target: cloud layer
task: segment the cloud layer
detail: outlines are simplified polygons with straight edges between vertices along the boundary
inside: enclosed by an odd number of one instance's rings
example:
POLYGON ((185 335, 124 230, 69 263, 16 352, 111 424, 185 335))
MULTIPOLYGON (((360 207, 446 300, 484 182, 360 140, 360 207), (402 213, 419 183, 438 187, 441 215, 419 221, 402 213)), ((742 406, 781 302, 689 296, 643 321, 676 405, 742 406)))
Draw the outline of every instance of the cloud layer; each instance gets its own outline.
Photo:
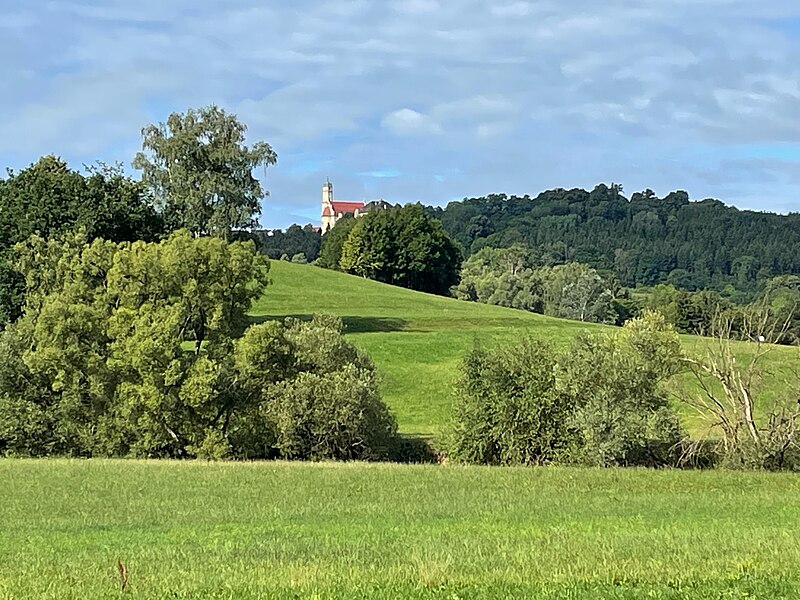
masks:
POLYGON ((60 154, 76 166, 99 159, 129 162, 140 143, 140 127, 178 111, 214 102, 238 114, 249 126, 250 139, 266 139, 278 150, 279 162, 267 175, 263 223, 272 227, 318 219, 319 190, 327 175, 336 184, 336 196, 345 199, 377 198, 440 204, 464 196, 497 192, 534 194, 549 187, 591 187, 599 181, 623 183, 627 192, 649 187, 662 194, 681 187, 695 197, 713 196, 745 208, 800 211, 800 35, 800 6, 795 0, 706 0, 516 1, 434 0, 295 2, 152 0, 66 0, 36 3, 11 0, 0 23, 0 69, 5 91, 0 96, 0 164, 20 168, 46 153, 60 154))

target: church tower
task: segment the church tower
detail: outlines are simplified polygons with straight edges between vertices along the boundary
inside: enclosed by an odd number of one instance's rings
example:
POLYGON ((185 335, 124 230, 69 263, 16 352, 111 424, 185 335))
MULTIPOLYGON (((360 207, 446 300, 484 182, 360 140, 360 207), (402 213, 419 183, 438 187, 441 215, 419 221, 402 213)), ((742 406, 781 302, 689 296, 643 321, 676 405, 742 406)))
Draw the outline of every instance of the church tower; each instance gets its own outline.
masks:
POLYGON ((336 217, 333 206, 333 185, 328 179, 322 188, 322 200, 321 231, 324 234, 334 226, 336 217))

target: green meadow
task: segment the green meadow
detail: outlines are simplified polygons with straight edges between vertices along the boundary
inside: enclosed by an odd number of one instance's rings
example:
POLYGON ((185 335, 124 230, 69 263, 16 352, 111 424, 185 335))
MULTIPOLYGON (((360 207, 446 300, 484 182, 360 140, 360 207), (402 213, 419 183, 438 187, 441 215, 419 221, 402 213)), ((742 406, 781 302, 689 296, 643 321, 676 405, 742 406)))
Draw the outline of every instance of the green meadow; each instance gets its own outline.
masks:
POLYGON ((504 468, 371 464, 154 462, 114 460, 4 460, 0 468, 0 599, 206 598, 221 599, 292 598, 498 598, 665 599, 800 598, 800 478, 783 474, 620 469, 504 468), (127 587, 122 593, 118 559, 127 571, 127 587))
MULTIPOLYGON (((566 347, 575 335, 583 331, 614 331, 611 327, 553 318, 512 309, 467 302, 425 294, 311 266, 272 260, 270 275, 273 282, 251 312, 256 319, 292 316, 304 318, 322 312, 341 316, 352 341, 371 355, 380 373, 384 399, 396 415, 401 431, 412 434, 435 435, 448 425, 452 402, 453 384, 458 375, 459 362, 476 343, 488 346, 512 341, 523 334, 551 342, 558 347, 566 347)), ((763 365, 766 384, 760 397, 768 404, 783 400, 800 355, 797 348, 775 347, 764 358, 763 365)), ((708 425, 689 410, 684 410, 686 425, 698 436, 708 435, 708 425)), ((682 336, 688 351, 703 352, 711 342, 694 336, 682 336)), ((690 376, 675 379, 675 393, 696 393, 690 376)), ((753 350, 750 344, 739 344, 742 360, 753 350)))
MULTIPOLYGON (((797 475, 743 472, 567 468, 516 468, 350 463, 232 463, 122 460, 0 459, 0 600, 139 598, 143 599, 438 598, 450 600, 507 598, 578 599, 800 599, 800 479, 797 475)), ((447 425, 459 361, 474 344, 497 344, 526 333, 564 347, 578 332, 602 327, 426 295, 308 266, 273 261, 271 286, 252 311, 254 321, 324 312, 342 316, 350 339, 371 354, 381 375, 383 394, 404 432, 434 436, 447 425)), ((765 363, 770 375, 766 403, 786 391, 781 378, 791 372, 798 349, 776 348, 765 363)), ((708 341, 685 337, 687 347, 696 351, 708 341)), ((752 349, 742 344, 742 357, 752 349)))

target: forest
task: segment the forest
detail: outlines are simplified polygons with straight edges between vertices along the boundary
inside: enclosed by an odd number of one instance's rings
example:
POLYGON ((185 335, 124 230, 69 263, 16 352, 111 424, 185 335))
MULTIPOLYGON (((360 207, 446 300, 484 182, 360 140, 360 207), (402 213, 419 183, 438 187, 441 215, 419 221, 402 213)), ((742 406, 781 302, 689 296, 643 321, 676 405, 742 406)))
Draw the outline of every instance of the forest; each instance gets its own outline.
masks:
POLYGON ((740 210, 713 199, 691 201, 685 191, 675 191, 660 199, 651 189, 625 197, 620 185, 599 184, 590 192, 580 189, 558 189, 542 192, 537 197, 496 194, 449 203, 446 207, 427 207, 428 213, 441 221, 449 234, 461 245, 467 257, 486 247, 506 248, 517 244, 547 252, 553 264, 579 262, 614 276, 621 285, 629 287, 653 286, 664 282, 688 291, 712 289, 743 300, 755 293, 764 282, 777 275, 800 274, 800 214, 779 215, 771 213, 740 210))

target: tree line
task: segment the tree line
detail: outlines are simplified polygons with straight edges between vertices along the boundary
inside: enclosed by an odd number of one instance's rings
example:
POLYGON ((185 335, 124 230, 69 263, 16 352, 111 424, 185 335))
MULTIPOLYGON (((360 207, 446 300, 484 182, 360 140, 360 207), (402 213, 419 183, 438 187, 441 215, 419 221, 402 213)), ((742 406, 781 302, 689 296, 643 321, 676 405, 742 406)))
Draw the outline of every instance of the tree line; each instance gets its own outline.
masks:
POLYGON ((25 291, 22 275, 15 270, 14 245, 25 242, 33 233, 46 238, 80 230, 91 240, 100 239, 117 242, 158 240, 179 229, 186 229, 196 236, 209 235, 227 239, 242 229, 253 226, 260 211, 260 202, 267 194, 253 174, 255 167, 274 165, 278 157, 267 142, 257 142, 250 146, 245 145, 246 127, 235 116, 215 106, 171 114, 165 122, 146 126, 142 131, 142 149, 133 160, 134 167, 142 172, 140 181, 125 174, 121 165, 109 165, 99 162, 82 172, 70 169, 66 162, 55 156, 45 156, 18 172, 8 170, 6 178, 0 180, 0 328, 21 315, 25 291))
MULTIPOLYGON (((459 252, 443 252, 435 245, 415 247, 441 272, 458 273, 424 290, 466 300, 495 304, 559 317, 620 325, 647 309, 659 310, 680 332, 700 334, 708 332, 715 314, 721 310, 736 315, 739 323, 746 313, 768 306, 772 317, 789 321, 779 343, 796 343, 800 338, 800 323, 797 316, 800 305, 799 216, 739 211, 716 201, 689 202, 688 195, 677 191, 660 200, 650 191, 633 194, 630 200, 621 195, 621 186, 598 185, 592 192, 557 190, 541 193, 537 198, 497 195, 451 203, 446 208, 422 207, 402 209, 408 211, 422 209, 437 228, 437 236, 467 256, 461 265, 452 265, 459 252)), ((388 227, 389 217, 369 214, 361 219, 343 218, 322 239, 316 264, 419 290, 422 285, 406 281, 406 273, 423 261, 396 260, 387 248, 409 225, 400 220, 388 227), (356 253, 344 247, 358 237, 360 244, 356 253), (393 274, 381 272, 387 263, 393 274)), ((300 229, 296 227, 292 238, 301 241, 300 229)), ((733 334, 741 336, 740 328, 734 327, 733 334)))
POLYGON ((611 273, 623 286, 636 287, 668 283, 689 291, 712 289, 729 294, 755 292, 760 284, 776 276, 800 273, 800 214, 779 215, 765 212, 742 211, 711 199, 691 203, 687 192, 675 191, 660 199, 650 190, 634 193, 629 199, 623 195, 621 186, 600 184, 591 191, 579 189, 545 191, 535 197, 497 194, 450 203, 445 207, 428 207, 428 213, 441 221, 445 229, 461 246, 468 257, 486 247, 508 247, 518 244, 548 253, 554 262, 580 262, 600 271, 611 273))

